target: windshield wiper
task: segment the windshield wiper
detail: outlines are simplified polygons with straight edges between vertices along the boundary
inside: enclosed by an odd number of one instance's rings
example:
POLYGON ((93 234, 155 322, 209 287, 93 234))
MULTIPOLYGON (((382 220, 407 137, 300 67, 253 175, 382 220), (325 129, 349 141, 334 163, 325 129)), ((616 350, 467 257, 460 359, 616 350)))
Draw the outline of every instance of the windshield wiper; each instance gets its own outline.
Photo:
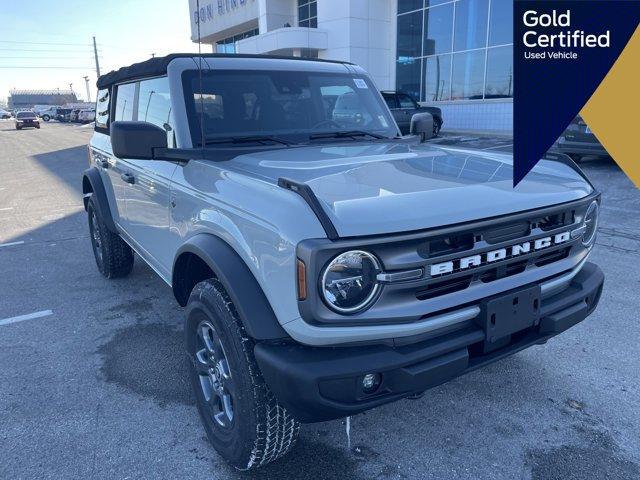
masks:
POLYGON ((369 136, 378 139, 389 139, 385 136, 371 132, 359 130, 351 130, 349 131, 339 131, 313 134, 309 136, 310 140, 330 138, 351 138, 369 136))
POLYGON ((274 136, 266 135, 261 136, 259 135, 254 136, 249 136, 229 137, 209 139, 205 140, 205 145, 209 145, 229 143, 239 144, 240 143, 260 143, 271 142, 278 143, 284 145, 289 146, 294 143, 274 136))

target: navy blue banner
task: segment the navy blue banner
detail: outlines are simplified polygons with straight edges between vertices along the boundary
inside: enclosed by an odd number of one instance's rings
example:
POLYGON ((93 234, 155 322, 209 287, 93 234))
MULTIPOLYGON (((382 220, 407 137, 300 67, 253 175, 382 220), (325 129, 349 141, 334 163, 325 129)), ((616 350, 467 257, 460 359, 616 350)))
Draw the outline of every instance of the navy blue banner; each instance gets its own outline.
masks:
MULTIPOLYGON (((544 155, 592 95, 624 48, 638 25, 640 17, 640 1, 633 0, 549 1, 515 0, 514 6, 514 188, 544 155)), ((637 96, 639 92, 628 92, 633 96, 637 96)))

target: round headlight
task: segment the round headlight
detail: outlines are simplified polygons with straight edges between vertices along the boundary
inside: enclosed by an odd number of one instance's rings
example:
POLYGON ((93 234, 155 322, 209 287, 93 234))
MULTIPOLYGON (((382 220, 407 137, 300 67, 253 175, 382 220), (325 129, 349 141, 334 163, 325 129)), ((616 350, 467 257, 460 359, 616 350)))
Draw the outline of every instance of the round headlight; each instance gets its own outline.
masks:
POLYGON ((376 257, 365 251, 354 250, 343 253, 334 258, 326 267, 321 277, 321 288, 324 300, 330 308, 340 313, 354 313, 368 307, 376 297, 380 289, 380 285, 377 281, 376 276, 380 269, 380 264, 376 257))
POLYGON ((583 235, 582 242, 584 246, 589 247, 594 243, 597 231, 598 221, 599 207, 597 202, 593 201, 589 206, 585 215, 583 223, 585 228, 585 231, 583 235))

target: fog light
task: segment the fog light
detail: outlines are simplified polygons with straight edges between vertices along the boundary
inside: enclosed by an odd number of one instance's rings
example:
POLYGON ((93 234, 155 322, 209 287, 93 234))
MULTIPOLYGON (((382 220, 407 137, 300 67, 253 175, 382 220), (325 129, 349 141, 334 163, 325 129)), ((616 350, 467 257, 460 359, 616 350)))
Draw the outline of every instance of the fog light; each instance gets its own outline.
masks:
POLYGON ((362 380, 362 387, 364 392, 369 394, 376 391, 380 385, 381 381, 381 375, 378 373, 371 373, 365 375, 362 380))

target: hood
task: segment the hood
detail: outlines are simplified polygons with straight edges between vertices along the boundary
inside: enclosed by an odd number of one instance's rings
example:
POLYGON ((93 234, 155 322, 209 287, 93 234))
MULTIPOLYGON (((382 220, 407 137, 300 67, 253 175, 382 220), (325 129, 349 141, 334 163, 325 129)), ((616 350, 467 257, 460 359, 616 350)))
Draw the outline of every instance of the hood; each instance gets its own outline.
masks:
POLYGON ((383 234, 412 231, 476 220, 538 208, 575 200, 589 195, 593 189, 581 175, 567 164, 543 159, 516 188, 512 187, 513 163, 511 155, 484 151, 474 151, 417 144, 375 142, 371 143, 358 142, 353 144, 347 144, 280 149, 241 155, 226 164, 227 168, 276 183, 280 176, 309 184, 341 237, 383 234))

